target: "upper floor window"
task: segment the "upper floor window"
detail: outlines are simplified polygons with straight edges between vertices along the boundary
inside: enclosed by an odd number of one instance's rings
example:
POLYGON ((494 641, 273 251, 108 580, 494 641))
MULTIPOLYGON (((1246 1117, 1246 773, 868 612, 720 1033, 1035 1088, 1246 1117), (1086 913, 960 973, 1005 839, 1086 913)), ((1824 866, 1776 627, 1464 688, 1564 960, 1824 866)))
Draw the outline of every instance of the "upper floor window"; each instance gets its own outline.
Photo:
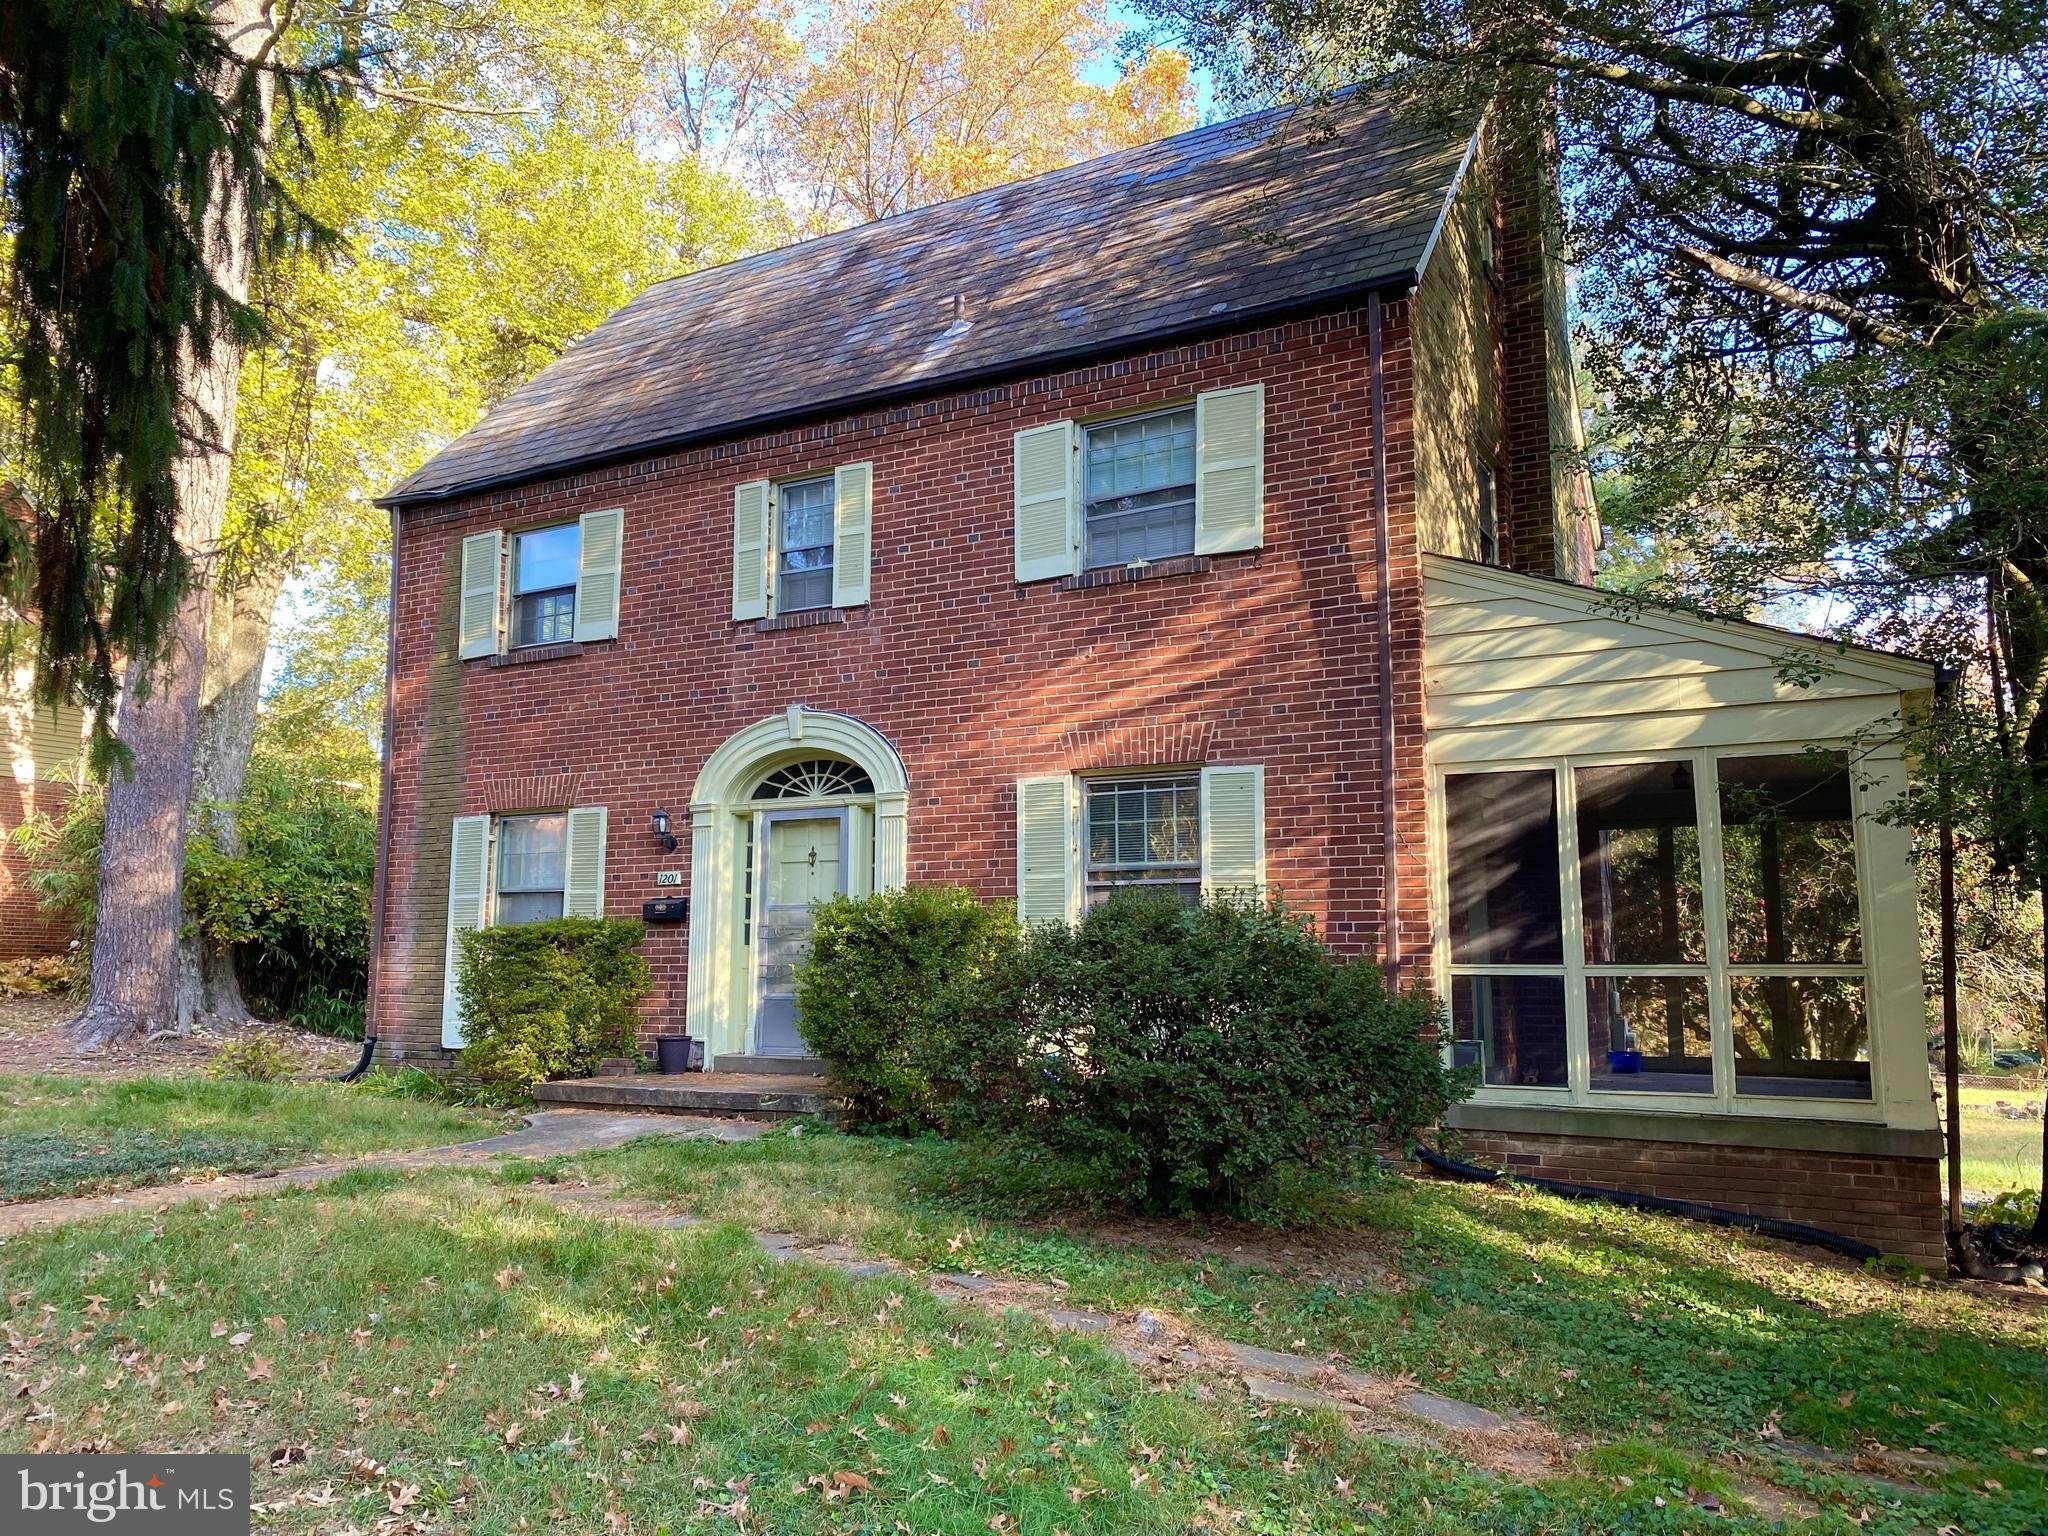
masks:
POLYGON ((1169 894, 1190 905, 1200 902, 1203 870, 1199 771, 1086 780, 1085 897, 1089 907, 1098 904, 1119 888, 1134 887, 1169 894))
POLYGON ((576 597, 580 558, 580 527, 572 523, 513 534, 512 539, 512 588, 510 625, 514 648, 565 642, 574 638, 576 597))
POLYGON ((775 609, 783 613, 832 607, 835 533, 835 479, 829 475, 780 485, 777 489, 775 609))
POLYGON ((624 510, 613 508, 584 513, 573 522, 524 530, 485 529, 461 538, 458 655, 465 659, 495 656, 509 649, 612 639, 618 634, 623 558, 624 510))
POLYGON ((1086 567, 1092 569, 1191 555, 1196 547, 1196 409, 1193 405, 1170 411, 1107 422, 1085 428, 1084 508, 1086 567))
POLYGON ((497 873, 493 919, 497 925, 510 926, 559 919, 563 914, 567 859, 567 813, 558 811, 539 814, 500 817, 496 823, 497 873))

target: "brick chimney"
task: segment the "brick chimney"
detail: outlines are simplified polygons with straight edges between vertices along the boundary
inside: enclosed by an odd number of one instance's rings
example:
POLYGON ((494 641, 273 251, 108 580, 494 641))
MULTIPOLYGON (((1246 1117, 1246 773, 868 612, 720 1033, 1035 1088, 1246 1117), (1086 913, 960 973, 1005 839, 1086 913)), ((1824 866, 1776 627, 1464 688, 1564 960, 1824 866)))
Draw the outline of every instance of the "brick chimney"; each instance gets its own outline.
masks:
POLYGON ((1482 169, 1495 194, 1494 242, 1496 369, 1503 426, 1497 504, 1501 564, 1534 574, 1591 581, 1598 522, 1587 476, 1573 461, 1583 444, 1570 339, 1559 221, 1558 146, 1553 116, 1548 109, 1508 106, 1489 119, 1482 147, 1482 169))

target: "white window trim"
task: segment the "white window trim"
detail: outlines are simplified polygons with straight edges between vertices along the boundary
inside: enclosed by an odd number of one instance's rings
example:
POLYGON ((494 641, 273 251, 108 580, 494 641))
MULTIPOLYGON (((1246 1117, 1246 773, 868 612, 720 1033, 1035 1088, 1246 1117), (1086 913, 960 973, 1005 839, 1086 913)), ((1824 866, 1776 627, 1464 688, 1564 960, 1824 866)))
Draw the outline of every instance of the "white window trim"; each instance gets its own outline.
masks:
MULTIPOLYGON (((1075 885, 1069 907, 1084 915, 1089 909, 1090 871, 1089 846, 1091 793, 1098 787, 1154 780, 1190 779, 1196 795, 1195 857, 1191 867, 1198 896, 1205 893, 1208 877, 1203 834, 1209 812, 1203 798, 1205 764, 1183 764, 1165 767, 1089 770, 1075 773, 1072 868, 1075 885)), ((1148 882, 1101 882, 1115 888, 1144 887, 1148 882)), ((1149 882, 1155 889, 1169 882, 1149 882)))
MULTIPOLYGON (((499 654, 511 654, 544 646, 568 643, 574 639, 576 606, 582 585, 582 526, 580 518, 572 517, 526 526, 508 527, 503 530, 501 551, 503 600, 501 613, 499 654), (578 536, 578 558, 575 578, 567 587, 570 618, 570 633, 567 640, 552 640, 521 643, 517 639, 517 621, 521 595, 518 591, 519 542, 523 537, 549 532, 561 528, 575 528, 578 536)), ((558 592, 561 588, 543 589, 558 592)))
MULTIPOLYGON (((766 617, 771 620, 785 613, 781 603, 782 572, 779 565, 783 555, 782 493, 789 487, 822 481, 832 487, 834 498, 833 549, 835 577, 840 553, 837 524, 838 466, 767 479, 768 523, 766 617)), ((837 607, 829 585, 826 602, 788 611, 798 613, 824 612, 837 607)))
MULTIPOLYGON (((1448 1010, 1454 976, 1555 975, 1564 981, 1568 1075, 1566 1086, 1479 1085, 1470 1102, 1688 1115, 1711 1114, 1882 1123, 1887 1120, 1885 1016, 1878 969, 1868 793, 1853 744, 1847 741, 1755 742, 1723 747, 1454 761, 1431 764, 1428 777, 1435 981, 1448 1010), (1706 936, 1706 972, 1715 1068, 1713 1093, 1630 1093, 1590 1089, 1590 1051, 1585 982, 1589 975, 1700 975, 1699 965, 1641 966, 1588 965, 1584 958, 1582 894, 1579 888, 1575 768, 1686 761, 1694 767, 1706 936), (1802 753, 1810 746, 1841 750, 1849 756, 1862 962, 1858 965, 1767 967, 1735 965, 1729 959, 1717 764, 1720 759, 1802 753), (1453 775, 1550 770, 1555 780, 1563 964, 1453 964, 1450 951, 1449 848, 1444 780, 1453 775), (1872 1096, 1867 1100, 1782 1095, 1746 1096, 1737 1091, 1729 984, 1731 974, 1767 974, 1776 971, 1799 975, 1842 975, 1862 980, 1872 1096)), ((1445 1038, 1445 1060, 1451 1060, 1452 1042, 1445 1038)))
MULTIPOLYGON (((1198 413, 1200 395, 1177 401, 1075 419, 1071 489, 1075 528, 1074 573, 1084 575, 1092 571, 1125 569, 1155 563, 1150 561, 1134 561, 1116 565, 1095 565, 1091 559, 1091 537, 1087 487, 1089 438, 1093 431, 1183 412, 1198 413)), ((1188 550, 1158 559, 1182 559, 1195 557, 1202 536, 1198 510, 1190 512, 1194 523, 1188 550)), ((1198 509, 1202 467, 1198 448, 1190 487, 1191 507, 1198 509)))
POLYGON ((530 892, 502 892, 500 861, 503 825, 508 821, 558 814, 564 816, 564 882, 561 892, 564 909, 567 902, 567 816, 571 807, 560 806, 490 812, 487 833, 486 862, 487 873, 481 927, 486 929, 499 926, 499 904, 501 895, 533 894, 530 892))

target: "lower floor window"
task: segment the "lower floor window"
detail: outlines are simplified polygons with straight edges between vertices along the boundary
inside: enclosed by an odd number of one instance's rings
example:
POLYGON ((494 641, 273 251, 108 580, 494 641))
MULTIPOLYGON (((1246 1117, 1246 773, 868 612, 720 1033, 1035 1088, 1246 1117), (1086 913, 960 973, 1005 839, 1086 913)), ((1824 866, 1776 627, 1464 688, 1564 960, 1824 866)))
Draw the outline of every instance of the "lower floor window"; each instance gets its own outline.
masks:
POLYGON ((496 874, 493 922, 501 926, 521 925, 561 918, 566 878, 566 812, 501 817, 496 824, 496 874))
POLYGON ((1179 773, 1085 780, 1085 899, 1092 908, 1118 889, 1141 888, 1170 895, 1191 906, 1201 903, 1200 773, 1179 773))

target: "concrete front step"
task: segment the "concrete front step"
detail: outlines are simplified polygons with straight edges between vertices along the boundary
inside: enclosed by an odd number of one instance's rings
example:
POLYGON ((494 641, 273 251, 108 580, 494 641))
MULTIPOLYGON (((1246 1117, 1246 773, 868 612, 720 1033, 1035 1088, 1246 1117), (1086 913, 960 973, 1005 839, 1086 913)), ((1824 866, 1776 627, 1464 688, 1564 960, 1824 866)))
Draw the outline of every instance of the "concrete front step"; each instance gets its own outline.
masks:
POLYGON ((779 1120, 809 1114, 829 1119, 837 1106, 823 1077, 782 1074, 712 1072, 683 1074, 641 1074, 630 1077, 605 1076, 545 1083, 535 1086, 535 1098, 544 1105, 571 1105, 660 1113, 698 1115, 755 1120, 779 1120))
POLYGON ((716 1074, 741 1074, 817 1078, 822 1076, 822 1065, 819 1058, 807 1056, 785 1056, 742 1054, 727 1054, 716 1057, 710 1065, 716 1074))

